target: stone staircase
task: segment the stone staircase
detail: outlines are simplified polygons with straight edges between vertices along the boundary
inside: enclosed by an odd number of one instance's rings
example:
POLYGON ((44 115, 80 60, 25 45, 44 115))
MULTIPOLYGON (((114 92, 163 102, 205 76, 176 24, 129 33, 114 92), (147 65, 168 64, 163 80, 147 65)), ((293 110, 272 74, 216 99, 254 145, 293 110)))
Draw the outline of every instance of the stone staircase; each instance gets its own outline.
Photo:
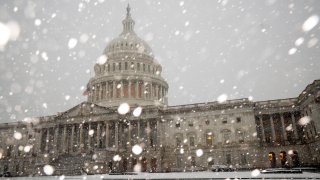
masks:
POLYGON ((60 155, 56 160, 52 162, 53 167, 54 165, 55 170, 54 174, 57 175, 79 175, 84 174, 83 169, 85 158, 80 155, 72 155, 68 154, 66 155, 60 155))

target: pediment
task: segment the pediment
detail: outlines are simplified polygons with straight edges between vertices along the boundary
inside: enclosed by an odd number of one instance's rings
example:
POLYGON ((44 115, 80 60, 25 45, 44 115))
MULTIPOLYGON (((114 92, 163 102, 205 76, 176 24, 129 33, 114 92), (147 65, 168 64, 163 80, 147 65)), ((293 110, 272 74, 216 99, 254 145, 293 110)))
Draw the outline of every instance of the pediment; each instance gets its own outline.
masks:
POLYGON ((79 104, 76 106, 62 113, 61 113, 60 117, 62 118, 66 118, 82 116, 86 116, 90 115, 99 114, 105 113, 110 111, 108 108, 97 105, 92 103, 84 102, 80 104, 79 104))

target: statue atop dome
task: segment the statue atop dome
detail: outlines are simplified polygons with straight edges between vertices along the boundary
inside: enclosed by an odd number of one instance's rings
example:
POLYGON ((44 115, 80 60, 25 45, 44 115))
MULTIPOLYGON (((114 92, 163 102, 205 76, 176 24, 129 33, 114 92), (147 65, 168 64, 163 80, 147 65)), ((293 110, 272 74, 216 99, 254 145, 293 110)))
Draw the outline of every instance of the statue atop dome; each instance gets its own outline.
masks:
POLYGON ((127 7, 127 12, 126 17, 123 21, 122 24, 123 22, 123 30, 122 34, 133 33, 135 32, 133 30, 135 22, 134 21, 131 17, 131 12, 130 14, 131 9, 129 3, 127 7))

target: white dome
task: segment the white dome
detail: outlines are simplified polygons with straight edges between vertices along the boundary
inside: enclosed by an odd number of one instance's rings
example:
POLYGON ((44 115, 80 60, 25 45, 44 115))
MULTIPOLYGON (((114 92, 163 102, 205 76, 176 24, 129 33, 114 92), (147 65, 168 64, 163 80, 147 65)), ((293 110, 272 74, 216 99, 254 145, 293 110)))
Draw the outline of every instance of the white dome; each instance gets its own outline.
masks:
POLYGON ((132 52, 145 54, 151 56, 153 56, 152 50, 148 44, 143 40, 137 36, 134 32, 130 32, 126 33, 122 33, 118 38, 112 40, 107 46, 104 51, 104 55, 105 53, 107 56, 115 53, 126 52, 132 52))
POLYGON ((133 29, 134 27, 135 22, 134 21, 131 17, 130 11, 130 7, 128 5, 126 18, 123 21, 123 31, 119 36, 119 37, 112 40, 107 46, 104 51, 104 54, 108 56, 117 53, 121 53, 126 52, 144 54, 149 56, 153 56, 152 50, 148 44, 143 40, 137 36, 133 29))

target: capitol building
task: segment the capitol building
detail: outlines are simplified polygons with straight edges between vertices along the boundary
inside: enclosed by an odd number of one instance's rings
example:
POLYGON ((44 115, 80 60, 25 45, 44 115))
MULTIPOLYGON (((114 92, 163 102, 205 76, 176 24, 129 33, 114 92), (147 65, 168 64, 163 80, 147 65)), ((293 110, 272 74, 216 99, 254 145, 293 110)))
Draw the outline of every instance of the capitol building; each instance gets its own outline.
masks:
POLYGON ((213 165, 225 165, 238 169, 245 169, 279 167, 320 166, 320 80, 316 80, 305 88, 297 97, 282 99, 254 102, 246 98, 242 99, 229 100, 222 102, 211 102, 172 106, 168 105, 167 97, 169 85, 161 75, 162 67, 154 57, 152 50, 149 45, 136 34, 134 30, 135 21, 131 18, 130 9, 128 5, 126 17, 122 22, 124 31, 107 45, 94 68, 95 75, 88 81, 86 93, 89 99, 64 112, 54 115, 28 119, 21 122, 0 124, 0 175, 8 171, 13 175, 25 176, 32 175, 49 175, 44 170, 45 166, 53 167, 52 175, 64 175, 95 174, 115 172, 131 172, 135 171, 152 172, 189 171, 203 169, 209 169, 213 165))

